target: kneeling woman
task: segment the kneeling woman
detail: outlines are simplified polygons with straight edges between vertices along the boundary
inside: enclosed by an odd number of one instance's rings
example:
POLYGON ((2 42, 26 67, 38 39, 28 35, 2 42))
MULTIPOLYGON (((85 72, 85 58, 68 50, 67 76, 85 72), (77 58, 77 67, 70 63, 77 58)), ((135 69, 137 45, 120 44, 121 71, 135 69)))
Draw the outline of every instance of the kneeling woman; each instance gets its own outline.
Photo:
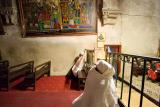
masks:
POLYGON ((99 60, 96 64, 96 65, 91 68, 88 74, 88 75, 85 86, 84 92, 72 102, 72 107, 119 107, 118 102, 118 98, 116 94, 116 90, 113 78, 113 76, 115 72, 114 68, 107 62, 103 60, 99 60))

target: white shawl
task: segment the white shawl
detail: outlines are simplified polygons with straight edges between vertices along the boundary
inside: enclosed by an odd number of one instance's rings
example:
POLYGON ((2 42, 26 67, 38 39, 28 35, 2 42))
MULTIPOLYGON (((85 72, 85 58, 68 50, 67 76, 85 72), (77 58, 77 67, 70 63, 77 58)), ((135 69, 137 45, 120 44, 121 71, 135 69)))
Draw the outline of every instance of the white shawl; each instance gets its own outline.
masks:
POLYGON ((76 62, 72 68, 72 71, 75 77, 77 77, 79 71, 80 73, 84 65, 84 60, 85 56, 83 55, 81 55, 76 62))
POLYGON ((117 99, 115 86, 113 78, 112 79, 114 72, 115 72, 113 67, 108 63, 103 60, 99 60, 95 67, 94 65, 89 72, 86 82, 84 92, 72 102, 72 107, 119 107, 118 104, 117 99), (103 74, 99 73, 95 68, 97 68, 101 72, 103 72, 103 74))

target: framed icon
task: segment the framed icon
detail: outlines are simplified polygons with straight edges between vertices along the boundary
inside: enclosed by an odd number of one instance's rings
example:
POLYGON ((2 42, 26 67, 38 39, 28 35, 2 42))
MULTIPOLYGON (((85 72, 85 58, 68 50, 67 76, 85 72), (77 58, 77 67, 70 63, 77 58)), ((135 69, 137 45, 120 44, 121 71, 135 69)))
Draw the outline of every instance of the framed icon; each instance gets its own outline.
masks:
POLYGON ((105 42, 106 37, 104 36, 106 36, 105 33, 106 32, 100 32, 99 34, 98 32, 97 41, 98 42, 105 42))

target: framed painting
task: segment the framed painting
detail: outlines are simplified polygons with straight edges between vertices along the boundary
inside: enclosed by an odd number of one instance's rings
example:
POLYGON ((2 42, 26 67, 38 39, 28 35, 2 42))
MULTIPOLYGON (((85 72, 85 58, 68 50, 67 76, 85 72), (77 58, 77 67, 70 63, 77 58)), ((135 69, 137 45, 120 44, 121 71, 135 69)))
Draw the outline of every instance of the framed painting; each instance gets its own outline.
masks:
POLYGON ((20 16, 23 34, 23 35, 30 36, 36 36, 41 35, 46 36, 46 34, 60 35, 63 34, 86 34, 91 33, 96 34, 97 30, 96 5, 96 0, 18 0, 19 6, 20 16))

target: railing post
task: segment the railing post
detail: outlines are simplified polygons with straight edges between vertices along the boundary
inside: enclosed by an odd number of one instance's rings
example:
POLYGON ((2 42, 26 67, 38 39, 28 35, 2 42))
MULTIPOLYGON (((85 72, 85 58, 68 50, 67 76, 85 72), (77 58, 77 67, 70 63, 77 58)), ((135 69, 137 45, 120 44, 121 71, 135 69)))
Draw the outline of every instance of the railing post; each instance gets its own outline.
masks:
POLYGON ((117 86, 118 74, 117 64, 119 63, 117 63, 118 57, 117 53, 114 53, 113 56, 112 60, 112 64, 115 69, 115 75, 114 76, 116 80, 116 88, 117 86))
POLYGON ((125 56, 123 56, 123 64, 122 73, 122 77, 121 90, 121 94, 120 98, 122 99, 123 92, 123 88, 124 76, 125 64, 125 56))
POLYGON ((128 107, 130 107, 131 92, 132 82, 133 69, 133 65, 134 59, 132 56, 132 58, 131 71, 130 79, 129 90, 128 105, 128 107))
POLYGON ((142 79, 141 91, 140 102, 140 107, 142 107, 143 98, 144 86, 145 78, 146 66, 146 59, 144 59, 144 64, 143 68, 144 68, 142 79))

